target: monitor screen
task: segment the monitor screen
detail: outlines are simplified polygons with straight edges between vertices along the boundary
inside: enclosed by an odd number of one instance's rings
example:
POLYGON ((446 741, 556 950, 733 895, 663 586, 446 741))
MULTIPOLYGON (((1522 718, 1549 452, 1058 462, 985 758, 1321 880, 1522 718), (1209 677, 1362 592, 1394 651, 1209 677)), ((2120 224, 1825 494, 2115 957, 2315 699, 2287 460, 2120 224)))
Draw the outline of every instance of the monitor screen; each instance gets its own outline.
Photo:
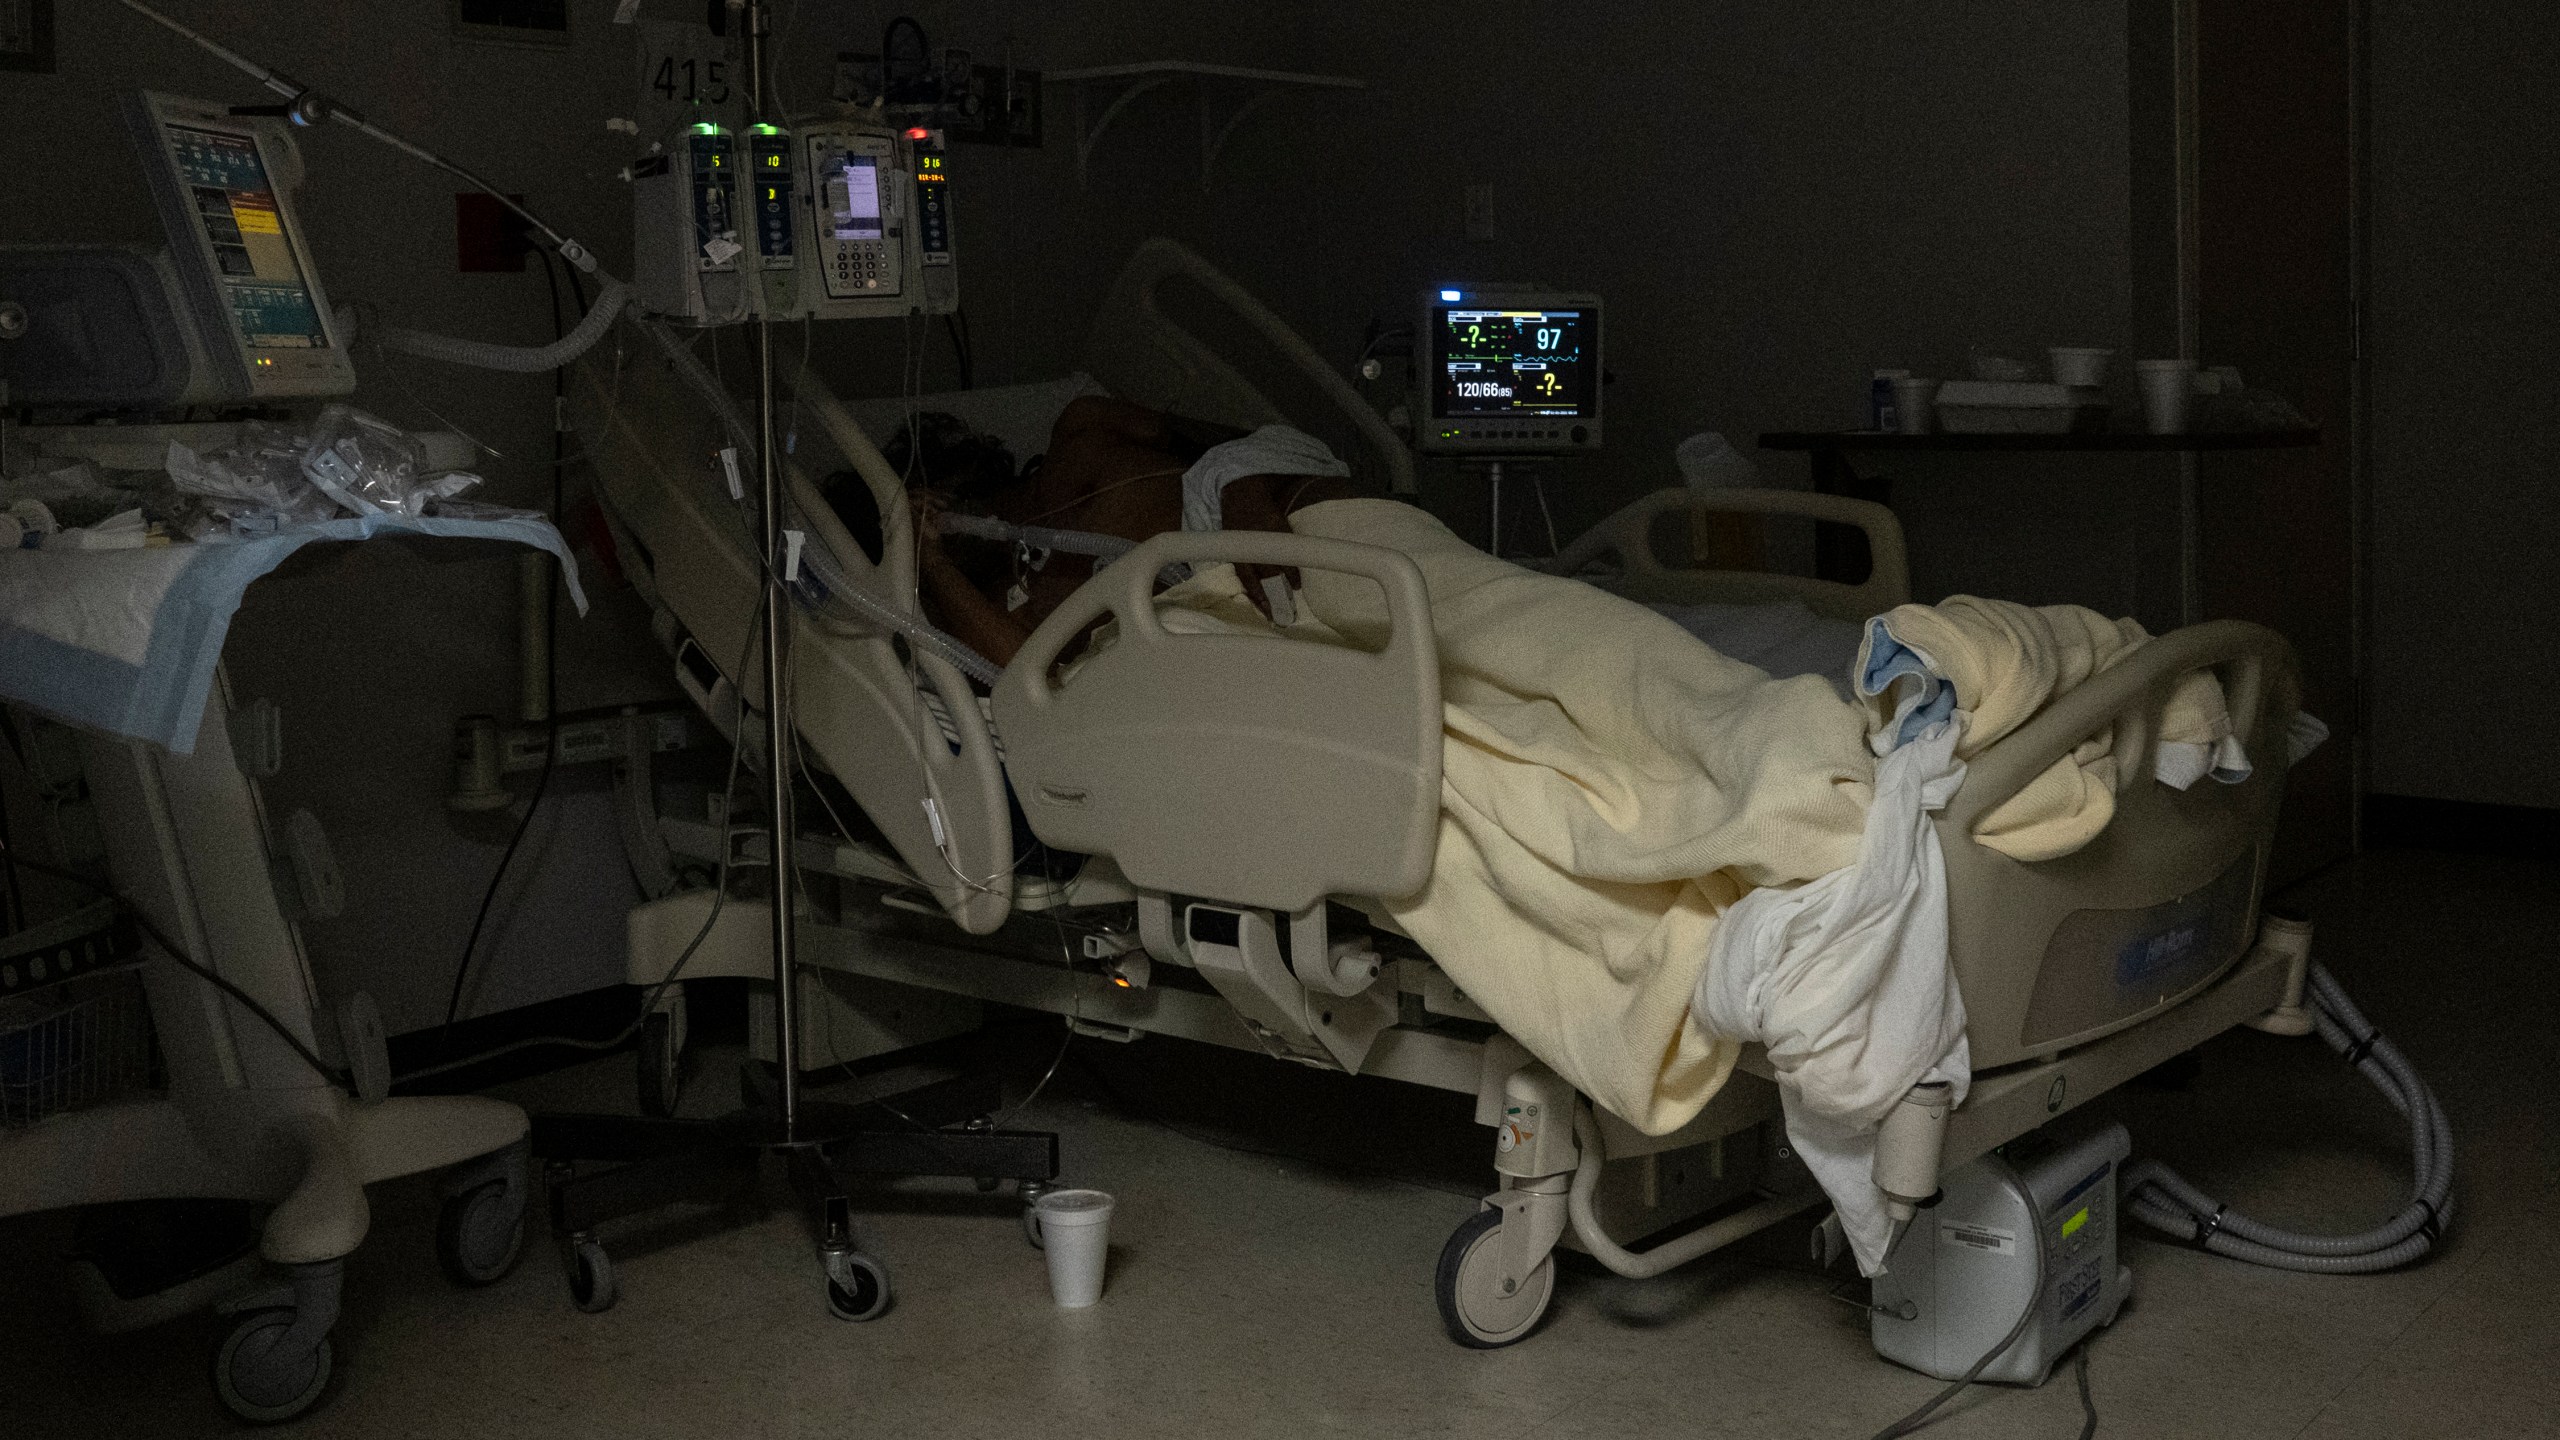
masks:
POLYGON ((869 155, 845 153, 840 156, 836 174, 828 179, 826 199, 831 238, 839 241, 876 240, 882 237, 882 210, 877 159, 869 155))
POLYGON ((1456 303, 1432 307, 1429 369, 1433 386, 1432 414, 1435 419, 1500 417, 1586 418, 1596 413, 1596 311, 1584 308, 1507 308, 1497 304, 1456 303))
POLYGON ((249 136, 172 123, 167 125, 170 151, 196 220, 210 244, 223 298, 244 345, 254 349, 316 349, 330 346, 302 262, 284 225, 281 206, 255 141, 249 136))

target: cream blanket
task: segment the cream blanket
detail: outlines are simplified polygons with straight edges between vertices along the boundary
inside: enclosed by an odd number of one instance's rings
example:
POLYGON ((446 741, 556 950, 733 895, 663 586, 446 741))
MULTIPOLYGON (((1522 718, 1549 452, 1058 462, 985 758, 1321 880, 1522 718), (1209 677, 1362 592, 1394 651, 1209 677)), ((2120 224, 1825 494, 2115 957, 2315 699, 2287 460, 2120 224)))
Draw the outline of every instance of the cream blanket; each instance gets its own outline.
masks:
MULTIPOLYGON (((2140 624, 2069 605, 2039 607, 1959 595, 1933 607, 1906 603, 1869 623, 1854 674, 1871 675, 1880 647, 1896 641, 1917 653, 1950 690, 1953 708, 1965 718, 1955 754, 1965 761, 2017 729, 2053 699, 2123 660, 2151 638, 2140 624)), ((2114 813, 2115 797, 2130 778, 2119 771, 2112 726, 2091 737, 1982 819, 1973 837, 1984 846, 2021 861, 2045 860, 2074 852, 2103 830, 2114 813)), ((2195 672, 2180 682, 2162 716, 2160 743, 2214 753, 2230 748, 2232 729, 2219 683, 2210 672, 2195 672)), ((1870 736, 1883 737, 1895 724, 1895 711, 1915 678, 1865 698, 1870 736)))
MULTIPOLYGON (((1778 682, 1697 642, 1666 617, 1578 581, 1534 573, 1483 554, 1418 509, 1382 500, 1347 500, 1310 507, 1292 519, 1300 533, 1388 546, 1414 559, 1428 587, 1440 655, 1446 739, 1438 852, 1431 881, 1417 894, 1383 901, 1381 908, 1517 1039, 1597 1103, 1652 1134, 1690 1120, 1726 1081, 1742 1045, 1702 1031, 1689 1007, 1717 917, 1750 887, 1803 881, 1847 865, 1857 856, 1874 768, 1859 713, 1814 676, 1778 682)), ((1316 621, 1358 642, 1384 638, 1384 597, 1369 581, 1317 572, 1305 576, 1305 607, 1316 621)))
MULTIPOLYGON (((1444 703, 1443 793, 1434 873, 1419 893, 1375 902, 1374 909, 1416 940, 1503 1028, 1595 1102, 1651 1134, 1684 1125, 1721 1089, 1746 1041, 1820 1029, 1812 1010, 1856 1009, 1861 997, 1828 994, 1819 978, 1797 986, 1753 1036, 1713 1033, 1691 1011, 1718 920, 1754 887, 1796 887, 1859 859, 1877 766, 1866 736, 1892 718, 1847 704, 1819 677, 1775 680, 1698 642, 1668 618, 1579 581, 1539 574, 1483 554, 1422 511, 1385 500, 1342 500, 1300 510, 1291 523, 1303 534, 1392 547, 1417 562, 1433 608, 1444 703)), ((1926 652, 1974 715, 1962 753, 2014 728, 2049 698, 2140 644, 2141 632, 2091 615, 1964 601, 1892 612, 1899 634, 1926 652)), ((2112 812, 2112 766, 2101 743, 1999 811, 1995 842, 2067 849, 2095 834, 2112 812)), ((1359 578, 1309 571, 1293 636, 1379 644, 1388 625, 1381 591, 1359 578)), ((1160 598, 1172 629, 1269 629, 1227 566, 1212 566, 1160 598)))

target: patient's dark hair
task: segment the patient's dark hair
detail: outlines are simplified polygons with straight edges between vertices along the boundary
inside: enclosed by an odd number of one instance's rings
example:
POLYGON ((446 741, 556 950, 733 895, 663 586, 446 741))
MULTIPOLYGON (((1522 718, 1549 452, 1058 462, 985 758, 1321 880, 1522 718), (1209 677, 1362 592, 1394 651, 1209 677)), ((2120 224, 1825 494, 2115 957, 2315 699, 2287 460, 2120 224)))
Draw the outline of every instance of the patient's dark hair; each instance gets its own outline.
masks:
POLYGON ((914 416, 912 423, 897 430, 883 447, 883 456, 908 484, 922 484, 953 496, 964 503, 979 500, 1017 478, 1017 461, 998 438, 974 430, 956 416, 943 412, 921 412, 914 416))

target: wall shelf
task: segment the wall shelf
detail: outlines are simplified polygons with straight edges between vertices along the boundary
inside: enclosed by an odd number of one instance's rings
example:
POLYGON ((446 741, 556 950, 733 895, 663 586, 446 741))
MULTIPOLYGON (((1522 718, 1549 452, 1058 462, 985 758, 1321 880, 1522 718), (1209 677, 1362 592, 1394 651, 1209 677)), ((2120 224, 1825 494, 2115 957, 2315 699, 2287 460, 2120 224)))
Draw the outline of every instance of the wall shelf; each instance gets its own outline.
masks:
POLYGON ((1200 180, 1204 191, 1210 188, 1217 158, 1239 123, 1271 100, 1290 92, 1366 89, 1366 82, 1360 79, 1181 61, 1159 61, 1047 72, 1045 82, 1073 86, 1079 184, 1088 182, 1090 154, 1113 121, 1138 97, 1170 85, 1185 84, 1192 89, 1198 112, 1201 152, 1200 180))

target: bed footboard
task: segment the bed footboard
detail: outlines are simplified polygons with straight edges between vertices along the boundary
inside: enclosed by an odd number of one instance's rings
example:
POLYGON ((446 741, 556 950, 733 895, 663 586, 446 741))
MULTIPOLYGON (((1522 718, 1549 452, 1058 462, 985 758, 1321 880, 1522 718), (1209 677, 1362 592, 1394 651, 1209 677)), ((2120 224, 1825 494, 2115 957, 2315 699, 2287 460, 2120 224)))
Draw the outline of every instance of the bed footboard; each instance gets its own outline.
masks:
POLYGON ((2190 997, 2226 973, 2254 944, 2258 906, 2289 758, 2287 735, 2299 701, 2290 647, 2272 630, 2221 620, 2165 634, 2074 690, 1970 761, 1964 786, 1936 821, 1947 866, 1953 963, 1967 1006, 1972 1063, 1977 1072, 2052 1054, 2135 1024, 2190 997), (2012 860, 1973 841, 1976 825, 2044 770, 2109 725, 2114 727, 2120 786, 2113 820, 2088 845, 2070 855, 2033 863, 2012 860), (2221 680, 2234 728, 2254 767, 2249 779, 2228 785, 2206 778, 2182 793, 2152 778, 2160 716, 2181 677, 2209 669, 2221 680))

